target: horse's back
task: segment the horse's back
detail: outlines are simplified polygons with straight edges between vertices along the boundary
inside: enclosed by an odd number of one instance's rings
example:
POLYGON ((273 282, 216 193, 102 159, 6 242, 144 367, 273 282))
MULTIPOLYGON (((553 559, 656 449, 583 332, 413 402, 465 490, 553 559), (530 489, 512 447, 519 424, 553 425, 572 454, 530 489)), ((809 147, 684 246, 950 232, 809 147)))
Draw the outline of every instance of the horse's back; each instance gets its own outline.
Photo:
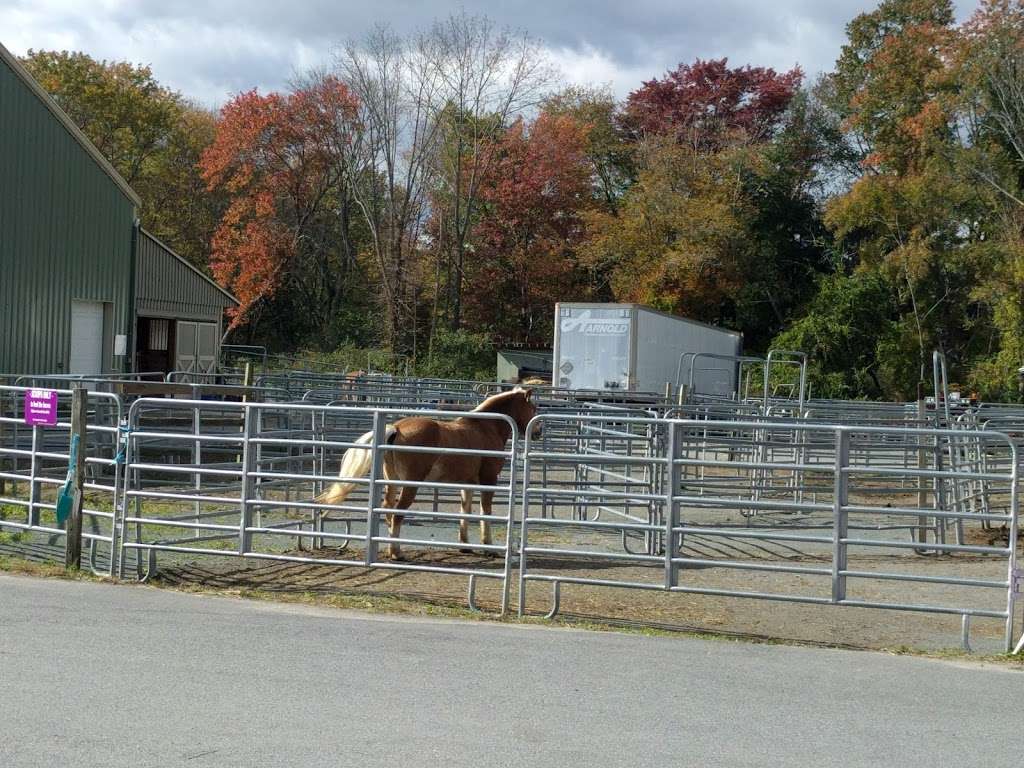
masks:
MULTIPOLYGON (((435 447, 444 449, 487 450, 495 449, 484 430, 475 429, 473 424, 465 424, 466 420, 438 421, 430 418, 413 416, 395 422, 393 444, 398 446, 435 447)), ((395 452, 389 463, 402 479, 460 482, 477 482, 480 474, 481 457, 468 454, 405 452, 395 452)))
POLYGON ((399 445, 426 446, 438 444, 440 437, 440 425, 432 419, 415 416, 400 419, 392 425, 395 435, 392 442, 399 445))
POLYGON ((486 432, 477 428, 475 424, 466 420, 439 421, 431 418, 414 416, 401 419, 393 425, 396 433, 395 444, 425 447, 480 449, 491 449, 489 443, 494 442, 486 432))

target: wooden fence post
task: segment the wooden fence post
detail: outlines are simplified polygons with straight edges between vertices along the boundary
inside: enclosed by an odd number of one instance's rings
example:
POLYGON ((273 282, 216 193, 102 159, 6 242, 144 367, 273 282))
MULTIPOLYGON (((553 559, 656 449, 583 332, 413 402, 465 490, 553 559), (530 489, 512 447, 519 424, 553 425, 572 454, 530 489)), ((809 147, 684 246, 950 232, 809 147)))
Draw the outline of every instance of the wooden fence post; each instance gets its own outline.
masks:
MULTIPOLYGON (((244 367, 243 382, 243 388, 247 389, 253 386, 253 374, 252 367, 250 362, 246 362, 244 367)), ((248 390, 243 394, 242 402, 248 402, 248 390)))
POLYGON ((81 384, 75 384, 72 393, 71 424, 71 443, 77 445, 72 483, 72 503, 70 513, 66 522, 65 555, 65 567, 79 569, 81 564, 82 518, 83 496, 86 456, 86 417, 87 389, 81 384))

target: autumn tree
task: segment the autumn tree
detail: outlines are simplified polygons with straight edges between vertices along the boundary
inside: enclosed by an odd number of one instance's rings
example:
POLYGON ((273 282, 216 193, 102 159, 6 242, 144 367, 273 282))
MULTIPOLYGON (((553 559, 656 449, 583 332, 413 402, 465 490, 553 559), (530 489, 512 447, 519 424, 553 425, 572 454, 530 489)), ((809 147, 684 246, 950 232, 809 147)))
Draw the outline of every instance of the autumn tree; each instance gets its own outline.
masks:
POLYGON ((805 299, 824 265, 819 211, 812 189, 821 152, 817 120, 805 100, 794 101, 801 75, 798 69, 780 75, 769 69, 750 67, 729 68, 725 61, 698 61, 645 84, 628 98, 619 122, 634 142, 630 155, 637 177, 612 211, 590 213, 588 220, 591 236, 583 248, 587 263, 595 272, 609 275, 613 296, 744 330, 748 345, 759 349, 786 323, 789 313, 805 299))
POLYGON ((229 194, 231 200, 214 235, 211 263, 216 278, 239 298, 241 304, 233 318, 233 326, 259 323, 261 311, 284 291, 296 292, 301 302, 298 308, 312 327, 327 332, 349 294, 346 290, 357 252, 351 225, 355 202, 350 156, 358 131, 359 102, 348 87, 332 76, 315 78, 288 93, 260 94, 255 90, 240 94, 223 107, 213 143, 203 154, 201 168, 209 189, 229 194))
POLYGON ((697 60, 692 64, 683 64, 660 79, 648 81, 629 95, 624 109, 623 124, 638 138, 649 135, 670 136, 699 150, 713 149, 738 141, 756 141, 768 138, 779 124, 804 76, 799 67, 781 74, 770 68, 746 66, 730 68, 725 58, 716 60, 697 60))
POLYGON ((572 85, 547 97, 543 104, 543 111, 552 116, 565 115, 588 127, 586 153, 590 163, 595 201, 608 212, 614 214, 627 190, 635 180, 636 170, 634 153, 635 145, 622 126, 619 104, 610 90, 605 87, 572 85))
POLYGON ((557 116, 542 112, 531 124, 521 119, 505 132, 495 148, 496 158, 481 184, 480 197, 485 214, 477 226, 472 270, 467 277, 466 314, 471 327, 486 331, 505 342, 533 345, 547 343, 551 337, 555 301, 571 299, 586 300, 576 253, 586 234, 581 213, 592 205, 591 168, 587 153, 588 127, 567 116, 557 116))
POLYGON ((711 322, 727 322, 732 319, 731 298, 739 290, 743 277, 743 267, 750 255, 742 221, 750 212, 742 191, 741 157, 721 153, 696 159, 691 149, 679 146, 674 140, 647 141, 642 154, 642 166, 636 182, 625 196, 616 215, 596 211, 588 217, 589 238, 584 248, 586 262, 591 269, 609 274, 612 291, 617 300, 644 303, 661 310, 711 322))
POLYGON ((1017 371, 1024 363, 1024 85, 1024 3, 1019 0, 985 0, 961 28, 950 59, 960 101, 962 148, 955 159, 958 171, 981 186, 986 202, 980 240, 973 249, 978 259, 978 280, 972 291, 972 299, 986 308, 988 323, 978 324, 988 332, 990 341, 985 350, 971 361, 970 383, 990 400, 1017 395, 1017 371))
POLYGON ((200 163, 203 153, 213 142, 217 128, 217 115, 204 109, 186 108, 180 114, 176 129, 169 135, 159 151, 147 161, 147 177, 136 181, 135 188, 143 200, 142 222, 145 226, 170 247, 193 264, 205 270, 209 262, 211 241, 227 201, 225 194, 209 190, 201 172, 200 163))
POLYGON ((971 330, 980 310, 969 295, 977 273, 972 253, 982 234, 975 224, 983 219, 984 202, 972 180, 953 170, 959 150, 955 129, 958 119, 955 89, 947 64, 955 33, 950 0, 884 0, 876 10, 857 16, 848 27, 848 38, 831 79, 836 111, 843 115, 845 131, 862 149, 862 172, 848 191, 829 202, 826 219, 846 255, 848 266, 856 271, 877 271, 890 282, 900 340, 879 351, 878 367, 886 372, 884 383, 889 393, 912 397, 918 380, 928 375, 932 347, 944 349, 954 363, 968 356, 975 338, 971 330))
POLYGON ((448 318, 451 331, 461 328, 467 249, 472 248, 472 230, 477 221, 480 187, 495 158, 494 146, 514 117, 538 102, 552 75, 540 45, 526 33, 499 28, 487 17, 469 15, 464 11, 435 22, 431 28, 416 38, 414 54, 432 67, 437 76, 442 107, 434 118, 443 132, 435 156, 436 190, 431 199, 435 231, 441 236, 435 245, 445 253, 448 290, 448 318))
POLYGON ((1014 55, 1021 44, 1024 15, 1017 0, 987 0, 967 23, 956 26, 951 4, 945 0, 884 0, 873 10, 857 16, 847 27, 848 38, 835 67, 815 91, 843 128, 845 143, 859 162, 836 177, 824 219, 836 241, 838 275, 821 282, 820 292, 775 343, 814 343, 813 376, 823 395, 912 398, 919 380, 930 378, 930 351, 937 347, 946 353, 954 380, 977 389, 988 398, 1002 398, 1015 391, 1016 370, 1024 360, 1024 283, 1019 156, 1014 149, 1014 55), (844 323, 834 307, 843 306, 844 323))
POLYGON ((83 52, 29 50, 22 63, 142 198, 141 224, 197 266, 206 267, 209 243, 221 201, 207 194, 198 167, 198 159, 213 137, 214 116, 158 82, 149 67, 122 62, 97 61, 83 52))
POLYGON ((847 26, 847 40, 836 63, 836 70, 830 74, 832 106, 844 120, 847 131, 863 148, 865 168, 903 172, 923 158, 920 153, 926 131, 938 131, 942 139, 943 126, 936 96, 947 83, 942 77, 944 52, 949 44, 954 19, 951 0, 883 0, 876 10, 858 15, 847 26))

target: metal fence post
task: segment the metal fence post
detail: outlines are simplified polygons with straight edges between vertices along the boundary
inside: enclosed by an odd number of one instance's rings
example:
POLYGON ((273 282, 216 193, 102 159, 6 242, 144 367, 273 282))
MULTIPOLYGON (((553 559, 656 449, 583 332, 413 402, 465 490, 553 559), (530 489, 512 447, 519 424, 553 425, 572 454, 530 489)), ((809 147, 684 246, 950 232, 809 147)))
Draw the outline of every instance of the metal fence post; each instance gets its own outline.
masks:
MULTIPOLYGON (((0 420, 0 448, 4 447, 6 438, 7 429, 6 422, 0 420)), ((5 393, 0 392, 0 417, 5 416, 6 410, 6 398, 5 393)), ((6 496, 6 478, 0 476, 0 497, 6 496)), ((0 456, 0 473, 4 472, 8 462, 6 456, 0 456)), ((12 428, 10 446, 17 446, 17 439, 12 428)), ((15 411, 13 407, 10 412, 11 417, 15 417, 15 411)), ((13 475, 15 468, 12 463, 10 470, 13 475)), ((12 396, 12 407, 14 400, 12 396)))
POLYGON ((114 433, 114 455, 113 474, 114 491, 113 512, 111 519, 110 579, 115 579, 120 576, 122 568, 121 563, 123 538, 124 496, 124 488, 126 483, 125 468, 125 462, 127 450, 127 421, 122 419, 123 410, 119 399, 118 415, 115 421, 118 430, 114 433))
POLYGON ((365 565, 372 565, 377 559, 378 545, 376 540, 379 536, 380 514, 376 511, 381 505, 382 492, 383 488, 379 480, 383 478, 383 452, 379 450, 379 446, 384 443, 386 423, 381 412, 377 409, 373 414, 371 449, 371 465, 368 490, 367 527, 365 554, 365 565))
MULTIPOLYGON (((925 444, 925 436, 916 433, 915 438, 918 445, 917 450, 917 470, 924 470, 928 469, 928 454, 925 444)), ((928 491, 926 477, 922 471, 917 478, 917 500, 918 508, 924 511, 927 507, 927 501, 928 491)), ((919 392, 919 398, 917 402, 917 428, 924 427, 927 415, 923 392, 919 392)), ((928 524, 928 516, 922 515, 918 517, 919 524, 918 533, 919 541, 923 544, 927 542, 928 524)), ((922 548, 921 553, 927 552, 922 548)))
POLYGON ((1008 546, 1009 550, 1008 561, 1008 580, 1009 586, 1007 598, 1007 614, 1005 632, 1005 650, 1016 654, 1024 650, 1024 632, 1017 645, 1013 647, 1014 616, 1016 605, 1016 599, 1017 551, 1017 541, 1019 528, 1018 491, 1019 473, 1018 454, 1016 446, 1011 441, 1009 445, 1011 453, 1011 479, 1010 484, 1008 546))
POLYGON ((251 549, 251 513, 250 500, 252 496, 252 489, 255 448, 251 442, 254 432, 256 415, 251 405, 246 405, 244 410, 243 445, 241 460, 240 518, 239 527, 239 555, 245 555, 251 549))
POLYGON ((846 469, 849 465, 850 455, 850 433, 844 428, 839 426, 836 430, 834 472, 833 515, 832 603, 838 603, 846 599, 846 577, 842 574, 847 568, 847 548, 844 540, 847 536, 847 511, 849 478, 846 469))
MULTIPOLYGON (((517 613, 520 617, 525 615, 526 582, 527 552, 528 533, 527 531, 530 501, 531 467, 530 454, 532 443, 533 422, 540 418, 543 425, 543 417, 534 417, 526 429, 522 440, 521 515, 518 548, 519 560, 518 564, 519 568, 517 603, 517 613)), ((546 460, 542 464, 542 488, 547 488, 546 460)), ((547 430, 542 430, 542 452, 547 449, 547 430)), ((546 510, 547 498, 542 496, 541 517, 546 517, 546 510)), ((554 509, 552 505, 552 517, 554 517, 554 509)), ((510 520, 509 529, 512 525, 510 520)))
POLYGON ((37 423, 31 427, 30 461, 29 468, 29 499, 27 523, 31 526, 38 526, 40 521, 39 498, 39 484, 38 480, 40 472, 39 459, 41 428, 37 423))
POLYGON ((669 590, 678 585, 678 564, 673 562, 676 552, 676 534, 675 529, 679 523, 679 507, 676 498, 681 482, 681 468, 677 461, 680 457, 682 440, 679 433, 681 424, 675 421, 667 422, 668 438, 666 449, 665 488, 665 512, 664 565, 665 589, 669 590))
MULTIPOLYGON (((135 476, 131 472, 131 468, 134 458, 133 452, 135 439, 132 434, 133 425, 138 417, 138 412, 134 407, 130 407, 126 416, 123 437, 123 460, 120 467, 121 477, 120 499, 119 510, 115 517, 118 522, 118 553, 117 578, 125 579, 125 564, 126 558, 125 545, 128 535, 126 519, 130 503, 135 509, 135 517, 139 517, 138 498, 129 501, 128 491, 135 476)), ((135 550, 137 576, 141 578, 141 557, 140 550, 135 550)), ((135 523, 136 541, 138 541, 139 524, 135 523)))
POLYGON ((505 543, 501 606, 500 615, 505 616, 508 611, 512 558, 513 560, 515 534, 514 517, 517 476, 517 462, 521 448, 521 437, 514 422, 509 424, 511 431, 511 446, 509 452, 509 497, 507 505, 507 520, 505 528, 506 541, 505 543))
POLYGON ((80 384, 75 384, 72 393, 70 445, 78 449, 72 451, 74 462, 71 492, 71 509, 65 525, 65 567, 79 569, 81 564, 83 494, 87 446, 86 442, 86 412, 87 390, 80 384))
MULTIPOLYGON (((197 469, 202 466, 202 442, 198 438, 201 433, 201 416, 200 409, 197 407, 193 409, 193 417, 192 421, 193 433, 197 438, 193 445, 192 452, 192 458, 193 466, 197 469)), ((202 473, 196 472, 194 476, 194 481, 193 485, 196 495, 201 495, 202 483, 202 473)), ((195 501, 193 505, 194 511, 194 522, 198 525, 201 521, 201 502, 195 501)), ((194 534, 198 539, 201 533, 200 529, 197 527, 194 534)))

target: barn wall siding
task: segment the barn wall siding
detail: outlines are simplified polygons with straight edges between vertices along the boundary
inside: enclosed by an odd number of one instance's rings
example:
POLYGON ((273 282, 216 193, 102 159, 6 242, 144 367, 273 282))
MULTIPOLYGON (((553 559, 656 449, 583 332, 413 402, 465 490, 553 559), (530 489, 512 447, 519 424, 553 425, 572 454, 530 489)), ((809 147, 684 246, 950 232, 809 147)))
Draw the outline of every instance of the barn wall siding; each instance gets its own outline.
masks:
MULTIPOLYGON (((0 373, 54 373, 68 370, 71 301, 77 299, 112 303, 112 335, 131 333, 132 233, 135 216, 134 203, 6 60, 0 57, 0 373)), ((130 364, 128 357, 115 362, 119 369, 130 364)))

